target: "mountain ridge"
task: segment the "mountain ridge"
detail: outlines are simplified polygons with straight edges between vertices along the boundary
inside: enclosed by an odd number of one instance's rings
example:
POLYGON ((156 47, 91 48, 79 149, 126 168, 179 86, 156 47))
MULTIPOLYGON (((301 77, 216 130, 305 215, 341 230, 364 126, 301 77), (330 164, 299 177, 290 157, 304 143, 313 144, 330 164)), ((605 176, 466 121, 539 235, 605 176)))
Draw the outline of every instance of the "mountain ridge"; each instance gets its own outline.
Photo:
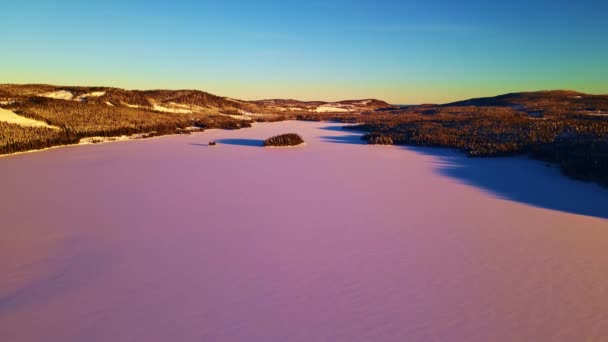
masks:
POLYGON ((169 90, 163 89, 141 90, 131 90, 113 87, 89 86, 61 86, 45 84, 0 84, 0 98, 44 97, 65 100, 109 104, 116 106, 140 106, 154 110, 154 104, 169 104, 170 106, 164 108, 164 112, 173 109, 178 113, 185 110, 184 106, 190 106, 192 111, 214 108, 232 110, 240 110, 254 113, 271 112, 301 111, 308 112, 351 112, 367 110, 374 110, 378 108, 393 108, 393 106, 384 101, 372 99, 333 101, 303 101, 292 99, 268 99, 248 101, 215 95, 201 90, 189 89, 169 90), (97 93, 96 97, 89 95, 97 93))

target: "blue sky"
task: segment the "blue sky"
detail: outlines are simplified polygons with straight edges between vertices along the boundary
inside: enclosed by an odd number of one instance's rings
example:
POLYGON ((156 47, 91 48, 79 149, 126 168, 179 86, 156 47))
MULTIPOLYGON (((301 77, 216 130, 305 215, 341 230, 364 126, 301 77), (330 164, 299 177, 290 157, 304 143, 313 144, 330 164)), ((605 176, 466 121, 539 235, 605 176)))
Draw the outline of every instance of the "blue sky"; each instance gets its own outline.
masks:
POLYGON ((3 4, 0 25, 0 83, 46 83, 72 85, 102 85, 141 89, 164 88, 195 88, 226 96, 245 99, 276 98, 321 99, 379 98, 394 103, 442 102, 514 91, 552 89, 572 89, 592 93, 608 93, 608 1, 412 1, 176 1, 172 2, 142 1, 22 1, 3 4))

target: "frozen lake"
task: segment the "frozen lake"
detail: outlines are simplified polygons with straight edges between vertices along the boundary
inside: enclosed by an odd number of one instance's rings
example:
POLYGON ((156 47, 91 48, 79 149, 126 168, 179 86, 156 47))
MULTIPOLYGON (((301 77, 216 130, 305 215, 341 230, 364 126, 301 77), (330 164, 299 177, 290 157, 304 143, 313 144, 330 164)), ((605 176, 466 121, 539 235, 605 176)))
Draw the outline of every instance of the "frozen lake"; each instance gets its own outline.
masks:
POLYGON ((523 158, 469 159, 462 154, 442 149, 362 145, 357 133, 341 130, 338 124, 311 122, 279 122, 236 131, 215 130, 191 135, 63 148, 0 158, 0 341, 550 341, 599 341, 608 337, 608 191, 596 185, 570 180, 553 167, 523 158), (299 133, 307 143, 303 147, 266 149, 258 146, 265 137, 288 132, 299 133), (219 143, 215 147, 206 146, 211 139, 219 143))

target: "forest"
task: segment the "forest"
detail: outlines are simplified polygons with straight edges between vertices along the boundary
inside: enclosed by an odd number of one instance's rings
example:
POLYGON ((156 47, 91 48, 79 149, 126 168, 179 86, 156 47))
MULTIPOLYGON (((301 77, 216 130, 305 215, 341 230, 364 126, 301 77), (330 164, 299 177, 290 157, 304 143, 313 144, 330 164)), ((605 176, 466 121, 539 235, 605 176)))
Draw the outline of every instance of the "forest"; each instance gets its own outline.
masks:
POLYGON ((277 146, 295 146, 304 143, 304 141, 302 137, 295 133, 286 133, 288 134, 283 134, 271 137, 265 140, 262 144, 266 147, 277 146))
POLYGON ((218 114, 183 114, 159 112, 141 108, 115 107, 93 103, 83 104, 76 102, 44 98, 34 97, 15 105, 9 105, 4 107, 21 116, 44 122, 57 128, 55 129, 23 126, 0 122, 0 153, 5 154, 46 148, 52 146, 78 143, 82 138, 91 137, 109 137, 140 134, 145 134, 149 136, 183 133, 212 128, 235 129, 252 126, 249 121, 235 119, 229 116, 218 114))
MULTIPOLYGON (((456 148, 473 157, 492 157, 523 154, 527 154, 534 158, 559 165, 566 175, 582 180, 595 181, 608 187, 608 116, 579 115, 575 114, 534 116, 510 108, 500 107, 436 107, 431 115, 411 112, 395 114, 369 115, 362 116, 358 124, 347 128, 367 132, 361 137, 370 144, 411 145, 456 148)), ((349 117, 345 122, 352 122, 349 117)))
MULTIPOLYGON (((242 101, 218 96, 195 90, 153 90, 143 91, 96 87, 60 87, 48 85, 0 85, 0 106, 21 116, 43 122, 53 127, 27 127, 0 121, 0 154, 4 154, 77 143, 84 137, 146 136, 187 133, 213 128, 234 129, 249 127, 255 122, 291 120, 333 121, 353 124, 347 128, 365 132, 362 138, 369 144, 412 145, 457 148, 472 157, 491 157, 526 154, 534 158, 559 165, 564 174, 574 178, 592 181, 608 186, 608 95, 591 95, 569 91, 553 91, 514 93, 493 97, 473 99, 440 105, 393 106, 379 100, 328 102, 306 102, 291 100, 242 101), (330 112, 318 112, 319 107, 334 106, 342 111, 330 112)), ((264 146, 287 146, 304 142, 295 133, 269 138, 264 146)))

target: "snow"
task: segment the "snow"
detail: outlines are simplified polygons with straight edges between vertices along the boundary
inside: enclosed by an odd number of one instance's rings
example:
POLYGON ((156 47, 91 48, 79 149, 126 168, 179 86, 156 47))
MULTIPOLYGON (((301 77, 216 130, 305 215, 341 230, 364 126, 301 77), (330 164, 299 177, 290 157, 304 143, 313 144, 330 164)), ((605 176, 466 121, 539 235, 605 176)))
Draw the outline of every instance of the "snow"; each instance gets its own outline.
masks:
POLYGON ((192 113, 192 110, 188 109, 171 107, 165 107, 159 104, 155 103, 153 103, 153 110, 154 110, 162 112, 167 112, 174 113, 187 114, 192 113))
POLYGON ((107 93, 103 91, 96 91, 98 92, 93 92, 80 95, 75 99, 78 101, 83 101, 90 97, 100 97, 105 95, 107 93))
POLYGON ((71 100, 74 98, 74 94, 72 92, 65 90, 61 90, 57 91, 40 94, 39 95, 39 96, 49 98, 64 100, 71 100))
POLYGON ((38 96, 56 99, 66 100, 83 101, 90 97, 99 97, 103 96, 107 93, 103 91, 98 91, 82 94, 76 97, 75 98, 72 92, 65 90, 59 90, 57 91, 44 93, 38 95, 38 96))
POLYGON ((348 112, 351 110, 342 107, 339 105, 326 104, 316 108, 315 111, 319 113, 328 112, 348 112))
MULTIPOLYGON (((80 139, 78 145, 84 145, 111 142, 126 141, 140 139, 145 138, 151 133, 136 133, 138 134, 107 137, 101 136, 87 137, 80 139)), ((190 131, 195 129, 188 127, 184 130, 190 131)), ((195 127, 196 130, 200 128, 195 127)))
POLYGON ((28 118, 18 115, 11 111, 6 109, 0 108, 0 121, 23 126, 36 127, 42 127, 47 128, 58 129, 57 127, 49 125, 47 123, 40 121, 28 118))
POLYGON ((222 114, 222 115, 230 117, 237 120, 250 121, 252 120, 252 118, 247 116, 248 115, 240 115, 226 114, 222 114))
MULTIPOLYGON (((188 107, 190 106, 174 103, 168 103, 168 105, 172 107, 167 107, 161 104, 155 102, 151 102, 153 107, 152 108, 153 110, 161 112, 177 113, 182 114, 188 114, 194 111, 188 107)), ((124 103, 122 104, 126 106, 132 108, 149 108, 138 105, 124 103)))
POLYGON ((79 142, 79 144, 85 145, 86 144, 92 144, 108 142, 119 141, 124 141, 132 139, 135 139, 140 137, 140 135, 136 136, 131 136, 121 135, 123 136, 107 137, 98 136, 94 137, 90 137, 82 138, 79 142))
POLYGON ((6 196, 0 196, 0 341, 362 341, 599 341, 608 336, 608 271, 608 191, 593 184, 567 179, 559 170, 525 158, 473 159, 449 150, 362 145, 359 134, 341 130, 337 124, 310 122, 257 123, 251 129, 213 131, 152 139, 64 148, 0 158, 0 188, 6 196), (307 145, 288 149, 258 147, 265 138, 287 132, 300 133, 307 145))

